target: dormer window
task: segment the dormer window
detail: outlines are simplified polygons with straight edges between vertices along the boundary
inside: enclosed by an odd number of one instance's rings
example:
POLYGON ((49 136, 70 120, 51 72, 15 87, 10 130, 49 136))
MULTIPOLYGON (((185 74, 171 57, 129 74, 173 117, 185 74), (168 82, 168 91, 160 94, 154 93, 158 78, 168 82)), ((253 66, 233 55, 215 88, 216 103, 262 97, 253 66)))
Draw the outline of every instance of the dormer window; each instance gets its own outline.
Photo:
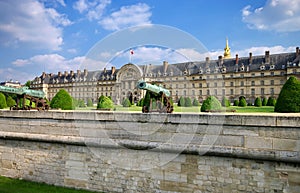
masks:
POLYGON ((260 68, 260 70, 265 70, 265 65, 261 65, 260 68))
POLYGON ((219 68, 216 67, 214 71, 214 73, 218 73, 219 72, 219 68))
POLYGON ((206 73, 210 73, 210 68, 207 68, 206 71, 206 73))
POLYGON ((222 73, 226 73, 226 67, 223 67, 222 69, 222 73))
POLYGON ((240 70, 242 73, 245 69, 243 64, 240 68, 240 70))
POLYGON ((201 68, 199 71, 199 74, 202 74, 203 72, 201 68))
POLYGON ((270 67, 270 70, 274 70, 275 69, 275 65, 273 63, 270 67))

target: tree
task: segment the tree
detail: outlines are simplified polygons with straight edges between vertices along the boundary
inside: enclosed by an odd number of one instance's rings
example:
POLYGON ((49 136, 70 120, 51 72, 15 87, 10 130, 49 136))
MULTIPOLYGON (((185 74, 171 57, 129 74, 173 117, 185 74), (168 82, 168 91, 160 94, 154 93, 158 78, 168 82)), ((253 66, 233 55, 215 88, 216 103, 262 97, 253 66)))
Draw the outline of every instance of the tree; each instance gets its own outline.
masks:
POLYGON ((238 106, 242 107, 246 107, 247 106, 247 102, 245 98, 241 98, 239 102, 238 106))
POLYGON ((206 100, 204 100, 202 105, 201 108, 201 112, 217 111, 220 111, 222 107, 221 104, 217 98, 213 96, 209 96, 206 100))
POLYGON ((79 99, 78 102, 78 107, 86 107, 86 105, 83 99, 79 99))
POLYGON ((87 102, 87 106, 89 107, 93 107, 93 103, 91 99, 88 99, 87 102))
POLYGON ((262 106, 267 106, 267 99, 265 98, 263 98, 262 102, 262 106))
POLYGON ((2 93, 0 93, 0 109, 3 109, 7 107, 6 98, 4 94, 2 93))
POLYGON ((98 100, 97 109, 112 109, 114 106, 113 101, 109 98, 105 96, 101 95, 98 100))
POLYGON ((262 105, 262 102, 260 97, 258 97, 255 99, 254 106, 259 107, 263 106, 262 105))
POLYGON ((6 102, 8 107, 14 107, 12 106, 16 105, 16 103, 14 99, 9 95, 6 97, 6 102))
POLYGON ((188 97, 186 97, 185 100, 185 105, 183 106, 188 107, 192 107, 192 102, 190 98, 188 97))
POLYGON ((239 104, 239 100, 234 100, 234 106, 238 106, 239 104))
POLYGON ((122 106, 125 107, 131 107, 131 103, 129 99, 127 98, 125 98, 122 103, 122 106))
POLYGON ((178 102, 178 106, 184 107, 185 105, 185 98, 181 96, 178 102))
POLYGON ((25 84, 25 87, 26 85, 29 89, 30 88, 31 82, 29 79, 25 84))
POLYGON ((199 106, 201 104, 199 102, 195 97, 193 101, 193 106, 199 106))
POLYGON ((268 99, 267 106, 275 106, 276 103, 276 99, 273 97, 269 97, 268 99))
POLYGON ((223 107, 230 107, 230 105, 231 105, 229 100, 225 97, 222 98, 222 103, 221 103, 223 107))
POLYGON ((63 110, 70 110, 74 109, 73 105, 73 101, 72 98, 66 90, 62 89, 52 98, 50 105, 51 108, 57 109, 59 108, 63 110))
POLYGON ((291 76, 286 82, 283 86, 278 97, 275 107, 274 111, 277 112, 283 112, 287 113, 292 112, 300 112, 300 81, 295 77, 291 76))

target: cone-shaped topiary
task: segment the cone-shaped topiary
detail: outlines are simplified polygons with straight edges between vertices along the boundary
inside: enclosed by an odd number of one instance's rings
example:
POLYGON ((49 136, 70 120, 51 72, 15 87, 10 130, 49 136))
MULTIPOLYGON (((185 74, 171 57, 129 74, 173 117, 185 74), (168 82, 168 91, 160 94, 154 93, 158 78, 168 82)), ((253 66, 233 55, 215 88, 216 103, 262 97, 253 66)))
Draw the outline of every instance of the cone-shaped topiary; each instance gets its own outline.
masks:
POLYGON ((276 103, 276 99, 273 97, 269 97, 268 99, 267 106, 275 106, 276 103))
POLYGON ((201 108, 201 112, 217 111, 220 111, 222 107, 221 104, 218 99, 213 96, 209 96, 206 100, 204 100, 202 105, 201 108))
POLYGON ((300 112, 300 81, 296 79, 298 78, 292 76, 292 77, 289 78, 283 86, 281 90, 278 98, 276 103, 274 111, 277 112, 287 112, 285 113, 292 112, 300 112))
POLYGON ((59 108, 63 110, 70 110, 74 109, 73 105, 73 101, 72 98, 66 90, 62 89, 52 98, 50 105, 51 108, 57 109, 59 108))
POLYGON ((16 105, 16 103, 14 99, 10 96, 7 96, 6 101, 8 107, 14 107, 12 106, 16 105))
POLYGON ((178 102, 178 106, 184 107, 185 105, 185 98, 181 96, 178 102))
POLYGON ((263 98, 262 102, 262 106, 267 106, 267 99, 265 98, 263 98))
POLYGON ((2 93, 0 93, 0 109, 3 109, 7 107, 6 98, 4 94, 2 93))
POLYGON ((125 98, 122 103, 122 106, 125 107, 131 107, 131 103, 128 98, 125 98))
POLYGON ((186 97, 185 100, 185 105, 183 106, 188 107, 192 107, 192 102, 190 98, 188 97, 186 97))
POLYGON ((262 103, 261 98, 257 97, 255 100, 254 106, 259 107, 263 106, 262 105, 262 103))
POLYGON ((242 107, 246 107, 247 106, 247 102, 245 98, 241 98, 239 102, 238 106, 242 107))
POLYGON ((225 97, 223 97, 222 102, 223 103, 221 103, 223 107, 229 107, 231 105, 229 100, 225 97))
POLYGON ((198 100, 195 98, 194 98, 193 102, 193 106, 199 106, 200 105, 198 100))

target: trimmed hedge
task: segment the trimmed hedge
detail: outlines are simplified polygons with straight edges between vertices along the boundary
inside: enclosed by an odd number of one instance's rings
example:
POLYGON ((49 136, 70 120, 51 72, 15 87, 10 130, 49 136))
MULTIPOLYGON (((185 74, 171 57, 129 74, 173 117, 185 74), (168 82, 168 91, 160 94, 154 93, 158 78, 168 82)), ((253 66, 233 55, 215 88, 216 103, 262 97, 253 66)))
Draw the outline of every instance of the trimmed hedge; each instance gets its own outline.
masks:
POLYGON ((186 97, 185 100, 185 105, 183 106, 188 107, 192 107, 193 106, 192 103, 191 99, 188 97, 186 97))
POLYGON ((225 97, 224 98, 223 96, 222 101, 221 103, 223 107, 230 107, 231 105, 229 100, 225 97))
POLYGON ((0 109, 3 109, 7 107, 6 98, 4 94, 2 93, 0 93, 0 109))
POLYGON ((185 105, 185 98, 181 96, 178 102, 178 106, 184 107, 185 105))
POLYGON ((59 108, 63 110, 70 110, 74 109, 73 104, 73 100, 69 93, 66 90, 62 89, 53 97, 52 101, 51 99, 50 107, 55 109, 59 109, 59 108))
POLYGON ((275 106, 276 104, 276 99, 273 97, 269 97, 268 99, 267 106, 275 106))
POLYGON ((246 107, 247 106, 247 102, 245 98, 241 98, 239 102, 238 106, 242 107, 246 107))
POLYGON ((199 102, 195 97, 193 101, 193 106, 200 106, 200 103, 199 102))
POLYGON ((260 97, 257 97, 255 100, 254 106, 259 107, 263 106, 262 105, 262 102, 260 97))
POLYGON ((200 110, 201 110, 201 112, 217 111, 220 111, 222 108, 221 104, 217 98, 213 96, 209 96, 206 100, 204 100, 200 110))
POLYGON ((131 103, 128 98, 125 98, 122 103, 122 106, 125 107, 131 107, 131 103))
POLYGON ((277 112, 283 112, 287 113, 294 112, 300 112, 300 81, 295 77, 291 76, 286 82, 283 86, 281 90, 278 98, 276 103, 274 111, 277 112))

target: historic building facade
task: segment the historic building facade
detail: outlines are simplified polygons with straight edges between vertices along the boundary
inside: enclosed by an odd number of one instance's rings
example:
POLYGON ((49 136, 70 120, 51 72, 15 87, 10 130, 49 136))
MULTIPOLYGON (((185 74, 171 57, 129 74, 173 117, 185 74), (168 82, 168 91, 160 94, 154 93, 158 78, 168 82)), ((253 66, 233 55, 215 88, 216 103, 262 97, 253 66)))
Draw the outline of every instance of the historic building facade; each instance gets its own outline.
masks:
POLYGON ((211 95, 215 96, 221 100, 224 96, 232 102, 241 96, 245 96, 248 102, 253 103, 256 97, 267 98, 272 96, 277 98, 282 87, 286 80, 291 76, 295 76, 300 79, 300 55, 299 46, 294 53, 284 53, 271 55, 269 51, 265 51, 265 55, 254 56, 250 52, 248 57, 240 57, 237 55, 233 58, 230 57, 230 49, 227 42, 224 51, 224 56, 219 56, 218 60, 212 60, 208 57, 203 61, 188 62, 184 63, 170 64, 165 60, 162 65, 144 65, 126 64, 119 69, 113 68, 90 72, 86 69, 82 71, 59 72, 56 74, 48 74, 44 73, 32 81, 31 89, 43 89, 50 101, 60 89, 66 89, 75 99, 82 99, 86 101, 90 99, 95 103, 101 95, 110 96, 116 104, 120 104, 126 97, 133 101, 137 101, 144 96, 145 92, 136 87, 137 81, 142 79, 148 82, 155 82, 170 90, 173 100, 177 101, 180 96, 195 98, 201 101, 211 95))

